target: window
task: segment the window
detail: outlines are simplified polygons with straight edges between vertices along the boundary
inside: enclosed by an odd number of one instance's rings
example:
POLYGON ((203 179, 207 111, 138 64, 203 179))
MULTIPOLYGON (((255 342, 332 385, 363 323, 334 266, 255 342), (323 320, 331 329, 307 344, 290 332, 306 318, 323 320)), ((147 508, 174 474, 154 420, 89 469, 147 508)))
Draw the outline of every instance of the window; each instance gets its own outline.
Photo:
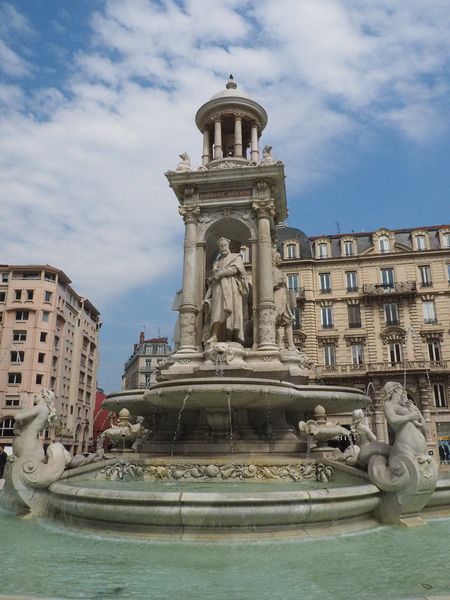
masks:
POLYGON ((450 284, 450 264, 447 264, 447 279, 450 284))
POLYGON ((344 242, 344 255, 346 256, 350 256, 354 255, 354 245, 352 241, 348 241, 344 242))
POLYGON ((1 279, 2 283, 7 283, 9 280, 9 273, 7 272, 2 272, 1 275, 1 279))
POLYGON ((13 437, 14 433, 13 429, 14 427, 14 419, 11 417, 3 419, 0 423, 0 437, 13 437))
POLYGON ((381 276, 381 283, 383 287, 389 288, 393 288, 394 286, 394 272, 393 268, 383 268, 380 270, 381 276))
POLYGON ((324 345, 323 350, 324 360, 324 364, 327 366, 335 366, 336 364, 336 351, 335 346, 330 344, 331 345, 324 345))
POLYGON ((391 343, 389 346, 389 355, 391 364, 402 362, 402 348, 400 343, 398 342, 394 342, 396 343, 391 343))
POLYGON ((416 242, 416 246, 417 250, 425 250, 426 248, 426 240, 425 235, 417 235, 415 238, 416 242))
POLYGON ((13 333, 13 341, 15 342, 19 342, 26 341, 26 338, 27 332, 22 330, 14 330, 13 333))
POLYGON ((446 248, 450 248, 450 233, 443 233, 442 236, 443 247, 446 248))
POLYGON ((381 253, 386 253, 391 251, 391 247, 389 238, 387 236, 383 236, 379 238, 379 248, 381 253))
POLYGON ((27 299, 28 301, 32 301, 34 296, 34 291, 32 290, 27 290, 27 299))
POLYGON ((47 332, 41 332, 40 335, 40 342, 44 342, 45 343, 47 339, 47 332))
POLYGON ((6 292, 2 291, 1 293, 0 291, 0 302, 5 302, 6 298, 6 292))
POLYGON ((294 316, 293 324, 293 328, 296 329, 300 329, 301 327, 301 320, 300 309, 297 307, 296 307, 292 310, 293 318, 294 316))
POLYGON ((27 311, 16 311, 16 321, 24 321, 28 320, 29 316, 29 312, 27 311))
POLYGON ((361 313, 359 304, 349 304, 348 307, 348 320, 350 328, 361 328, 361 313))
POLYGON ((331 274, 329 273, 321 273, 319 274, 320 282, 320 289, 321 293, 330 293, 331 291, 331 274))
POLYGON ((39 354, 38 352, 38 363, 44 363, 45 357, 45 353, 40 352, 39 354))
POLYGON ((18 396, 5 396, 5 407, 18 407, 20 404, 20 397, 18 396))
POLYGON ((296 244, 294 244, 290 243, 292 244, 287 244, 286 249, 286 256, 288 259, 292 259, 297 257, 296 246, 296 244))
POLYGON ((318 246, 318 257, 321 258, 327 258, 328 256, 328 245, 325 243, 319 243, 318 246))
POLYGON ((351 345, 352 363, 354 365, 362 365, 363 363, 363 348, 362 344, 357 343, 351 345))
POLYGON ((22 381, 22 374, 17 372, 12 372, 8 373, 8 383, 11 384, 20 384, 22 381))
POLYGON ((423 266, 419 266, 420 280, 421 286, 424 287, 428 287, 432 285, 432 282, 431 269, 429 265, 425 265, 423 266))
POLYGON ((49 321, 49 317, 50 315, 49 311, 43 311, 42 316, 42 320, 43 322, 47 322, 49 321))
POLYGON ((437 362, 441 360, 441 349, 439 340, 429 340, 428 342, 428 346, 429 360, 433 362, 437 362))
POLYGON ((423 301, 422 305, 423 307, 423 311, 424 323, 428 324, 432 324, 437 323, 435 304, 433 300, 429 300, 427 301, 423 301))
POLYGON ((24 351, 17 351, 15 350, 10 352, 10 362, 13 363, 19 363, 19 364, 23 363, 24 359, 24 351))
POLYGON ((48 291, 45 291, 44 298, 45 302, 51 302, 52 298, 52 292, 48 291))
POLYGON ((433 386, 433 394, 435 406, 438 408, 442 408, 447 406, 446 393, 444 384, 440 383, 434 383, 433 386))
POLYGON ((298 274, 288 274, 287 277, 287 287, 288 289, 298 291, 299 287, 299 278, 298 274))
POLYGON ((41 385, 43 380, 43 374, 37 374, 36 377, 36 384, 41 385))
POLYGON ((328 329, 333 327, 333 316, 332 307, 322 307, 321 310, 321 315, 322 327, 328 329))
POLYGON ((358 291, 357 272, 355 271, 348 271, 350 272, 346 272, 346 283, 347 291, 351 292, 352 291, 358 291))
POLYGON ((15 299, 16 301, 20 301, 22 297, 22 290, 15 290, 15 299))
POLYGON ((385 320, 387 325, 399 325, 399 320, 398 307, 397 303, 384 303, 384 308, 385 320))

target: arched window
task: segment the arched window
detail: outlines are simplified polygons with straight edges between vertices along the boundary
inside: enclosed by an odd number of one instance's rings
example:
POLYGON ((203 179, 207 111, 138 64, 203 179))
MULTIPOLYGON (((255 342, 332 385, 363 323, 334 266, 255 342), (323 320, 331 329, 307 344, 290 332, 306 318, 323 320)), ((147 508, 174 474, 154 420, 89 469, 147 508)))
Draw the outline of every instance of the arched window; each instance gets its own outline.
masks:
POLYGON ((381 253, 386 253, 391 251, 391 246, 390 241, 388 236, 381 236, 379 239, 379 249, 381 253))
POLYGON ((0 437, 12 437, 14 434, 13 430, 14 424, 14 418, 10 417, 7 417, 0 421, 0 437))
POLYGON ((289 260, 290 259, 296 258, 296 245, 292 243, 288 243, 286 247, 286 256, 289 260))

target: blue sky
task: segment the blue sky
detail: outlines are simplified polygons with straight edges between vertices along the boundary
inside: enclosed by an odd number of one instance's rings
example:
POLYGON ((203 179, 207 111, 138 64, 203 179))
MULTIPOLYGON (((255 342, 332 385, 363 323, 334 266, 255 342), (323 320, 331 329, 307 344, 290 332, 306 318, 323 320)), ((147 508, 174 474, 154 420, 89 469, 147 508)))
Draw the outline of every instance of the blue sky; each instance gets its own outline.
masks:
POLYGON ((163 172, 176 166, 179 152, 188 151, 194 165, 201 163, 201 137, 193 121, 198 106, 223 87, 230 71, 240 85, 266 108, 270 120, 261 142, 272 144, 275 157, 285 161, 291 224, 310 234, 335 233, 338 220, 341 232, 449 223, 450 13, 447 0, 398 0, 320 0, 220 0, 216 2, 148 0, 13 0, 0 3, 0 224, 3 263, 47 262, 65 270, 78 292, 89 297, 102 312, 100 385, 110 391, 119 387, 123 366, 142 327, 149 336, 171 334, 176 315, 169 308, 180 283, 183 226, 163 172))

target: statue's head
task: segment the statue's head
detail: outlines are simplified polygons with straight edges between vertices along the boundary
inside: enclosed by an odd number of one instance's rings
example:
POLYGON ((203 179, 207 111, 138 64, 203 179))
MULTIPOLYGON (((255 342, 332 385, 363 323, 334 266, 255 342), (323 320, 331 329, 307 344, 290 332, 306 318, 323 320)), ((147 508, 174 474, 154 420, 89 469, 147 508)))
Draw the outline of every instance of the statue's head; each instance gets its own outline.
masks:
POLYGON ((282 260, 280 253, 274 248, 273 250, 272 248, 272 262, 273 266, 277 266, 281 264, 282 260))
POLYGON ((221 254, 225 255, 229 253, 230 253, 230 240, 224 237, 222 237, 218 240, 217 244, 221 254))
POLYGON ((382 390, 385 395, 386 399, 387 400, 391 400, 394 396, 399 395, 401 396, 403 394, 404 390, 401 384, 397 382, 387 382, 383 388, 382 390))
POLYGON ((43 389, 40 393, 35 395, 34 400, 34 405, 46 405, 49 411, 48 421, 49 425, 55 424, 57 420, 57 414, 55 406, 55 394, 52 390, 48 389, 43 389))
POLYGON ((358 423, 364 420, 365 414, 364 416, 364 411, 361 409, 355 409, 352 413, 352 419, 353 423, 358 423))

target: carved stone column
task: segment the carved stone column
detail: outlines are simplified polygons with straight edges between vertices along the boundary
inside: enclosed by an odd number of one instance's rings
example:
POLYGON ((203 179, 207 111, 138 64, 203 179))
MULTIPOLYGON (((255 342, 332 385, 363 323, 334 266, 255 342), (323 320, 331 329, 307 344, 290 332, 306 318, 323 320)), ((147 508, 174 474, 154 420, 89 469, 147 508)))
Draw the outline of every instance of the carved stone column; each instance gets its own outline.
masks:
POLYGON ((197 352, 197 346, 196 323, 198 311, 197 303, 196 284, 197 279, 196 274, 197 230, 198 218, 200 214, 200 207, 195 205, 193 206, 183 206, 179 208, 179 212, 183 217, 185 224, 184 257, 183 270, 183 279, 182 302, 179 310, 180 314, 180 352, 197 352))
POLYGON ((202 164, 205 165, 209 162, 211 158, 210 155, 210 138, 209 131, 206 127, 203 133, 203 145, 202 164))
POLYGON ((270 221, 275 212, 274 202, 268 199, 253 203, 252 207, 257 217, 257 270, 256 274, 257 278, 256 284, 258 291, 258 350, 262 351, 277 350, 275 328, 275 308, 273 290, 272 257, 272 249, 270 225, 270 221))
POLYGON ((258 134, 258 130, 257 123, 253 121, 251 128, 251 159, 254 163, 259 161, 259 153, 258 134))
POLYGON ((242 116, 239 114, 235 114, 235 133, 234 156, 237 157, 243 157, 242 134, 242 116))
POLYGON ((214 159, 218 159, 223 157, 222 138, 221 117, 217 115, 214 119, 214 159))

